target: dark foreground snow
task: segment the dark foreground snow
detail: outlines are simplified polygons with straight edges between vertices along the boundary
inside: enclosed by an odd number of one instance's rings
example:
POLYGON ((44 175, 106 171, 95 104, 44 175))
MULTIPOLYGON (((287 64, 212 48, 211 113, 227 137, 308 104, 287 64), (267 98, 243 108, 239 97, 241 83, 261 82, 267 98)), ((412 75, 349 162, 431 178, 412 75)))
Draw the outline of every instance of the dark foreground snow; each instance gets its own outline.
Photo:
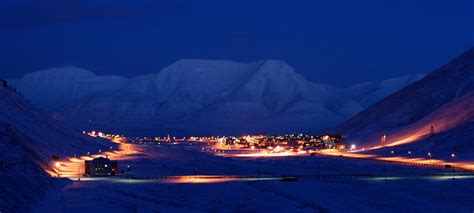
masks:
POLYGON ((312 177, 302 178, 294 182, 285 182, 274 180, 235 181, 215 183, 165 183, 155 180, 127 180, 122 178, 104 179, 84 179, 80 182, 74 181, 49 194, 37 207, 38 212, 197 212, 472 212, 474 208, 474 180, 467 177, 458 177, 453 181, 449 175, 449 170, 420 168, 360 160, 323 157, 306 156, 281 158, 252 159, 216 157, 199 151, 201 147, 197 145, 175 145, 177 146, 143 147, 149 153, 129 162, 121 162, 122 166, 129 163, 132 167, 134 177, 158 177, 180 175, 193 175, 196 167, 198 175, 256 175, 259 170, 262 175, 316 175, 319 169, 319 175, 338 174, 383 174, 387 167, 388 180, 381 178, 334 178, 319 179, 312 177), (446 173, 445 177, 414 177, 413 175, 446 173))

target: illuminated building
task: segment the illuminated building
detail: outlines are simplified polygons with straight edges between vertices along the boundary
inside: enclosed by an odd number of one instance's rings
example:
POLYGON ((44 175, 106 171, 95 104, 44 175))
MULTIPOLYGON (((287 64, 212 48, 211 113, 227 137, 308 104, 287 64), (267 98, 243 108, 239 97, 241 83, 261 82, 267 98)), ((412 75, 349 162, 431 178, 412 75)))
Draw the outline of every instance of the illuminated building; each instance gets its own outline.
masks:
POLYGON ((91 177, 97 177, 112 176, 118 173, 118 165, 117 161, 113 161, 107 158, 101 157, 90 160, 86 160, 85 163, 85 175, 87 175, 91 177))

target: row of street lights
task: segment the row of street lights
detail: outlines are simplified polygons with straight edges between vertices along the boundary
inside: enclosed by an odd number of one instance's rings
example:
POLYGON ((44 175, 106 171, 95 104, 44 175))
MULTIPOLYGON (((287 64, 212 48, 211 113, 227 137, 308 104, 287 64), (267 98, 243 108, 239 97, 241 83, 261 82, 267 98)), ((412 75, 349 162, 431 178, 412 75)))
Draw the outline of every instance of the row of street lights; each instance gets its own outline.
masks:
MULTIPOLYGON (((62 166, 60 161, 59 158, 59 157, 53 159, 54 161, 54 167, 56 167, 57 171, 58 179, 61 175, 60 170, 61 166, 62 166)), ((98 151, 99 154, 102 154, 102 150, 100 148, 98 151)), ((87 152, 87 156, 90 156, 91 155, 90 152, 87 152)), ((78 171, 78 180, 80 180, 79 173, 78 171)), ((110 150, 114 149, 113 148, 111 145, 110 150)), ((74 155, 75 157, 78 155, 74 155)), ((69 157, 66 158, 69 159, 69 157)))
MULTIPOLYGON (((427 154, 431 162, 432 157, 432 153, 430 152, 427 153, 427 154)), ((451 153, 451 155, 450 155, 453 160, 454 161, 456 157, 455 153, 451 153)), ((393 150, 390 151, 390 152, 393 157, 395 155, 395 151, 393 150)), ((407 153, 411 156, 412 154, 413 153, 409 150, 407 153)))
MULTIPOLYGON (((450 158, 451 156, 452 162, 453 163, 454 163, 456 156, 456 154, 455 153, 451 153, 450 158)), ((454 173, 455 167, 452 163, 451 167, 452 169, 452 177, 454 180, 454 173)), ((429 152, 427 154, 431 163, 432 160, 432 154, 433 153, 429 152)), ((392 150, 390 152, 392 156, 394 156, 396 151, 392 150)), ((409 149, 408 153, 411 157, 412 153, 409 149)))

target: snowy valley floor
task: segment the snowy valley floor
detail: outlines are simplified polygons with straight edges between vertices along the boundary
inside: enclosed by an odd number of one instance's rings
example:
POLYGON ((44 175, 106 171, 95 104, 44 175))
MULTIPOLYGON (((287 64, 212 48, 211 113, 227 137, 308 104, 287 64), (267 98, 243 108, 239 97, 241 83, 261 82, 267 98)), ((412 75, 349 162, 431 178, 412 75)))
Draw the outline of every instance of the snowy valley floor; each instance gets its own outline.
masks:
POLYGON ((180 145, 146 146, 139 147, 145 154, 135 156, 133 160, 119 162, 119 167, 132 166, 132 176, 144 179, 137 180, 120 177, 105 179, 84 179, 66 184, 51 192, 35 209, 39 212, 200 212, 470 212, 474 211, 474 178, 467 176, 457 176, 455 180, 450 177, 451 170, 441 169, 412 167, 373 161, 317 156, 305 156, 274 158, 234 158, 220 157, 201 151, 202 145, 184 143, 180 145), (200 179, 201 175, 235 176, 256 177, 259 173, 261 177, 296 176, 300 177, 297 181, 285 182, 277 178, 270 180, 254 178, 234 179, 212 179, 207 183, 192 183, 200 179), (382 177, 342 177, 337 175, 378 175, 382 177), (170 176, 186 176, 180 179, 162 179, 170 176), (145 178, 162 178, 152 180, 145 178))

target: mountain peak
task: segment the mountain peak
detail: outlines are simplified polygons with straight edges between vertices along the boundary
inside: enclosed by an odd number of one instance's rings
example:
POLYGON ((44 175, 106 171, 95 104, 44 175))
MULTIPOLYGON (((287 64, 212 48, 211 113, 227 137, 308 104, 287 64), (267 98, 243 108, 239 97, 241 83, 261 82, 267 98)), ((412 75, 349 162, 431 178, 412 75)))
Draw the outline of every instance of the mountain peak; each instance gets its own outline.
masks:
MULTIPOLYGON (((325 128, 336 124, 361 110, 363 105, 360 96, 369 96, 376 100, 384 96, 387 89, 382 90, 386 85, 370 88, 361 92, 353 91, 348 95, 332 87, 307 81, 285 62, 278 60, 266 60, 244 63, 226 60, 182 59, 166 67, 157 73, 138 76, 128 79, 110 76, 97 76, 86 70, 75 67, 61 67, 37 72, 17 81, 17 86, 31 101, 49 112, 61 114, 65 121, 74 125, 84 125, 91 119, 101 122, 117 122, 116 128, 135 128, 138 123, 147 128, 164 128, 168 125, 193 126, 193 131, 202 126, 206 128, 220 128, 222 132, 235 132, 236 125, 243 130, 259 131, 292 128, 293 130, 325 128), (297 124, 288 125, 290 120, 298 120, 297 124), (203 121, 208 121, 212 124, 200 125, 203 121)), ((389 84, 395 90, 406 85, 403 80, 400 84, 389 84)))
POLYGON ((74 66, 71 66, 67 65, 69 66, 64 66, 41 70, 24 75, 24 78, 46 78, 50 77, 57 78, 57 77, 64 78, 82 78, 91 77, 95 76, 95 74, 88 70, 74 66))

